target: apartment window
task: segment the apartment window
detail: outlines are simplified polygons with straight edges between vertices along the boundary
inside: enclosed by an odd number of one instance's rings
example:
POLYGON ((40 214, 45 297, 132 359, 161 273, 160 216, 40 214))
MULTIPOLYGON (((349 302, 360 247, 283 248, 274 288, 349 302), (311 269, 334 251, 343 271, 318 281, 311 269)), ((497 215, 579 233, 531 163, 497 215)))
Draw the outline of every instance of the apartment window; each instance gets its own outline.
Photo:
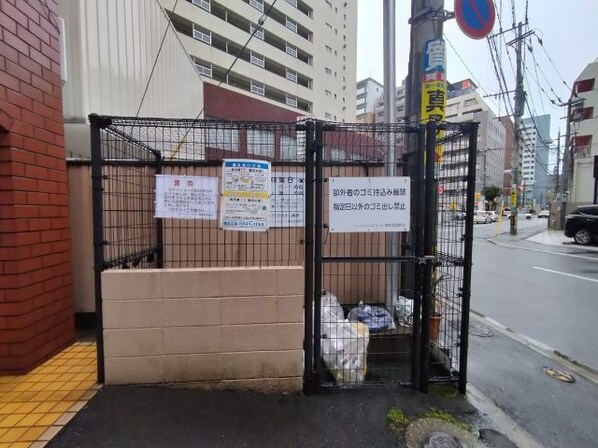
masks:
POLYGON ((286 18, 286 27, 296 33, 298 28, 297 27, 297 23, 291 19, 287 17, 286 18))
POLYGON ((332 117, 332 115, 330 113, 326 112, 325 114, 325 118, 327 119, 331 119, 332 117))
POLYGON ((252 80, 251 83, 251 92, 258 95, 264 96, 265 94, 265 88, 264 84, 256 82, 252 80))
POLYGON ((297 8, 298 5, 297 0, 286 0, 287 2, 296 8, 297 8))
POLYGON ((331 2, 327 0, 326 1, 326 5, 330 8, 328 9, 332 9, 333 6, 331 2))
POLYGON ((469 99, 464 102, 464 107, 468 107, 473 106, 478 104, 476 99, 469 99))
POLYGON ((204 42, 210 45, 211 45, 211 32, 209 31, 203 31, 195 27, 195 24, 193 27, 193 38, 204 42))
POLYGON ((334 30, 333 29, 332 25, 328 23, 325 23, 326 28, 330 31, 334 30))
POLYGON ((239 131, 236 129, 231 129, 219 128, 217 129, 206 129, 206 146, 225 150, 238 152, 239 148, 239 131))
POLYGON ((329 67, 325 67, 325 73, 328 75, 332 75, 332 71, 329 67))
POLYGON ((284 160, 293 160, 297 159, 297 147, 298 149, 297 139, 286 135, 281 135, 281 158, 284 160))
POLYGON ((332 148, 331 151, 331 160, 336 161, 341 161, 345 160, 346 155, 344 150, 337 148, 332 148))
POLYGON ((297 97, 286 94, 286 104, 292 107, 297 107, 297 97))
POLYGON ((257 38, 264 40, 264 29, 255 24, 250 22, 250 34, 254 35, 257 38))
POLYGON ((333 50, 332 47, 331 47, 327 45, 325 45, 325 48, 328 53, 332 54, 333 50))
POLYGON ((574 87, 575 93, 581 93, 590 91, 594 89, 594 85, 595 81, 592 77, 592 79, 588 79, 579 81, 575 83, 574 87))
POLYGON ((297 48, 287 43, 286 44, 286 53, 296 58, 298 54, 297 48))
POLYGON ((200 63, 196 63, 195 65, 197 70, 200 75, 207 77, 212 78, 212 66, 210 63, 209 65, 200 63))
POLYGON ((297 72, 294 71, 287 68, 286 71, 286 79, 291 80, 289 81, 297 82, 298 80, 297 72))
POLYGON ((211 11, 211 0, 192 0, 192 3, 197 6, 209 12, 211 11))
POLYGON ((265 67, 265 61, 264 56, 258 54, 253 52, 254 51, 250 51, 250 62, 253 64, 263 68, 265 67))
POLYGON ((249 0, 249 5, 257 9, 261 12, 265 11, 264 10, 264 5, 263 0, 249 0))
POLYGON ((325 90, 325 94, 327 97, 331 97, 332 96, 332 92, 328 90, 325 90))
POLYGON ((247 132, 247 147, 248 153, 255 155, 266 157, 274 157, 275 153, 275 136, 274 132, 261 130, 249 129, 247 132))

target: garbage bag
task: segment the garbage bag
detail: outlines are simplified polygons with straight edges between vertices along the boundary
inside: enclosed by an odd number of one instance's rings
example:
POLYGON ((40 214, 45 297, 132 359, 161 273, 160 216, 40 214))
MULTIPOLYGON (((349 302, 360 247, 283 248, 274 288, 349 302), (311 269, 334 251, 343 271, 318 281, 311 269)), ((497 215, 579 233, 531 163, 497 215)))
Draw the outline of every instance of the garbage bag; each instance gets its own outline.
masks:
POLYGON ((367 349, 369 342, 369 331, 366 325, 358 322, 351 322, 347 320, 340 320, 333 323, 326 324, 326 335, 321 338, 322 357, 325 364, 333 376, 336 382, 340 385, 360 384, 364 381, 367 369, 367 349))
POLYGON ((330 326, 332 324, 344 320, 344 313, 342 308, 338 301, 337 297, 333 293, 327 292, 322 295, 321 304, 321 333, 323 336, 328 333, 326 331, 330 326))
POLYGON ((402 296, 399 296, 398 300, 396 299, 393 300, 393 306, 394 314, 397 319, 398 324, 402 326, 411 326, 413 317, 413 300, 402 296))
POLYGON ((395 328, 394 320, 391 314, 383 307, 366 305, 360 300, 358 307, 353 308, 349 313, 348 318, 349 321, 360 322, 366 324, 370 332, 373 332, 385 330, 394 330, 395 328))

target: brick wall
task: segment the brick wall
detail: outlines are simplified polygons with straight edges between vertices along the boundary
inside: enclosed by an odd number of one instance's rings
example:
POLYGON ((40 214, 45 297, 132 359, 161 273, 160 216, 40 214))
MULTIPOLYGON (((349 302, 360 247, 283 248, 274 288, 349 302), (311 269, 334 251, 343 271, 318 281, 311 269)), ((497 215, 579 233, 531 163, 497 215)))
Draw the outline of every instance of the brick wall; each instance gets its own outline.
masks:
POLYGON ((106 384, 198 382, 229 388, 248 388, 266 391, 301 391, 302 385, 304 276, 302 267, 268 267, 264 268, 220 268, 144 270, 109 270, 102 273, 104 333, 105 375, 106 384))
POLYGON ((0 0, 0 294, 0 373, 26 372, 71 342, 74 336, 70 257, 67 178, 65 159, 61 89, 58 23, 56 19, 57 0, 0 0))

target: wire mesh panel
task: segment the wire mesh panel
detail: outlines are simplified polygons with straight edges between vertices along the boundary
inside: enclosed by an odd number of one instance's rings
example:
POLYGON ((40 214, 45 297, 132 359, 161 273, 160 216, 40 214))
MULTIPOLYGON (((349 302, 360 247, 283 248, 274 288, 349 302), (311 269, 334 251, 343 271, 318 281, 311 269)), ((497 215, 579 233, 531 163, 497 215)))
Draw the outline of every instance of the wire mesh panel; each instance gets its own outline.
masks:
MULTIPOLYGON (((317 315, 318 304, 316 299, 316 320, 320 319, 318 339, 321 343, 321 360, 316 349, 316 367, 321 387, 370 387, 383 384, 412 384, 413 330, 413 291, 389 280, 389 276, 400 277, 402 263, 415 263, 415 258, 404 256, 399 252, 392 257, 387 232, 354 231, 350 233, 336 233, 330 224, 330 199, 332 195, 362 195, 361 188, 345 188, 341 193, 332 186, 331 179, 354 178, 378 178, 386 176, 385 158, 389 150, 394 150, 397 161, 401 158, 405 133, 416 131, 397 125, 356 125, 336 124, 324 128, 320 153, 316 158, 321 171, 315 180, 321 179, 320 208, 316 197, 316 229, 319 228, 318 218, 322 218, 320 238, 316 234, 316 291, 323 291, 320 300, 320 316, 317 315), (321 277, 321 290, 318 284, 321 277)), ((376 208, 388 207, 386 189, 372 188, 362 192, 372 196, 363 206, 376 208)), ((394 171, 397 176, 404 175, 403 165, 395 162, 394 171)), ((403 234, 397 234, 396 245, 401 246, 403 234)))

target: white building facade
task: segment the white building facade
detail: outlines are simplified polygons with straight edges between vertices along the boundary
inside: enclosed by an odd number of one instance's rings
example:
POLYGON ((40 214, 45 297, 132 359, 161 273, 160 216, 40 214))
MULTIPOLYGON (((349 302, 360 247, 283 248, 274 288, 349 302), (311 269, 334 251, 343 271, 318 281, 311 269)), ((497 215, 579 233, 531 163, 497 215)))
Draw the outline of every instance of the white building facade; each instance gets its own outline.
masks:
POLYGON ((164 0, 162 3, 177 31, 180 39, 205 81, 247 94, 269 103, 296 111, 298 116, 307 115, 334 121, 354 121, 355 115, 356 63, 357 5, 354 1, 327 0, 314 2, 299 0, 286 0, 273 3, 260 0, 164 0))
POLYGON ((374 117, 377 100, 383 96, 384 90, 384 86, 372 78, 366 78, 366 79, 359 81, 356 86, 356 117, 357 121, 374 122, 374 117))
POLYGON ((570 147, 572 155, 572 176, 569 186, 569 193, 567 211, 571 211, 574 207, 598 202, 596 184, 598 172, 598 61, 589 64, 576 79, 573 90, 575 96, 571 99, 574 103, 569 121, 570 147))
POLYGON ((544 207, 546 203, 547 198, 549 167, 550 124, 550 115, 543 115, 532 117, 524 118, 521 123, 521 139, 520 143, 521 163, 521 170, 522 203, 524 207, 544 207))

